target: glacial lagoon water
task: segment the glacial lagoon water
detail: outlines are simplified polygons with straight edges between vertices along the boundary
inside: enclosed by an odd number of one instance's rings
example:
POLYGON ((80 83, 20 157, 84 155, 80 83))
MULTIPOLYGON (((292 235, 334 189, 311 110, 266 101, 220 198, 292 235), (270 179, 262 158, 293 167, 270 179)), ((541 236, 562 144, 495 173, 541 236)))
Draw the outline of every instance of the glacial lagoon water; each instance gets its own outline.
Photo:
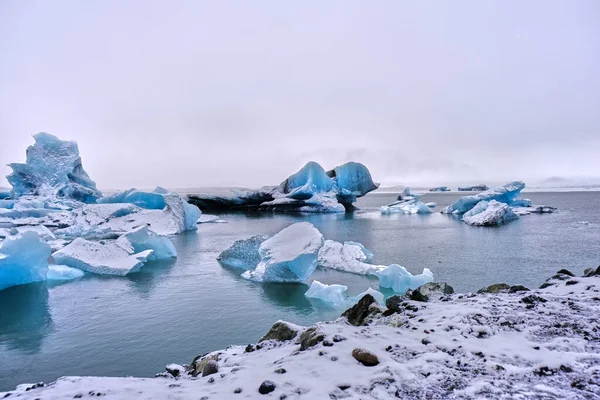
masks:
MULTIPOLYGON (((396 194, 372 193, 358 201, 361 210, 345 215, 298 215, 246 212, 218 214, 229 223, 201 224, 198 231, 172 237, 179 256, 176 261, 149 263, 138 273, 125 277, 105 277, 88 275, 77 281, 58 285, 32 284, 0 290, 0 390, 7 390, 22 382, 50 381, 65 375, 153 376, 171 362, 189 363, 194 356, 235 344, 255 343, 279 318, 303 325, 338 317, 341 312, 308 300, 303 295, 309 286, 301 284, 258 284, 241 279, 239 271, 222 268, 215 257, 236 240, 258 234, 273 234, 295 221, 310 220, 328 239, 359 241, 374 253, 376 264, 399 263, 413 273, 420 273, 424 267, 431 268, 437 281, 447 281, 458 291, 473 291, 493 283, 502 282, 536 287, 561 267, 580 275, 585 268, 600 265, 600 192, 562 192, 555 193, 523 193, 535 203, 557 206, 561 210, 554 214, 526 216, 498 228, 470 227, 453 217, 436 213, 429 215, 381 215, 378 207, 395 200, 396 194)), ((311 279, 348 285, 351 295, 378 285, 375 279, 332 271, 316 270, 311 279)), ((422 200, 438 202, 438 211, 463 193, 429 193, 422 200)))

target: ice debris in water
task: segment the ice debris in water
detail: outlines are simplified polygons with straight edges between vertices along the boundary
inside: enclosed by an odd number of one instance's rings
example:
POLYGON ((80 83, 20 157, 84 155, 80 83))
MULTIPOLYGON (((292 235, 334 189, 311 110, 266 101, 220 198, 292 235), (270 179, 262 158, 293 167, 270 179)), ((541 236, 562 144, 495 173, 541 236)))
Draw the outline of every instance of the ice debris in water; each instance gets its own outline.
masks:
POLYGON ((398 200, 386 206, 382 206, 380 210, 382 214, 402 213, 405 214, 427 214, 432 213, 431 207, 419 200, 423 196, 413 193, 409 186, 398 196, 398 200))
POLYGON ((0 244, 0 290, 12 286, 47 280, 46 279, 48 268, 48 261, 51 251, 50 246, 39 238, 38 234, 31 231, 8 237, 0 244))
POLYGON ((73 280, 81 277, 85 274, 82 270, 64 265, 49 265, 47 273, 47 281, 64 281, 73 280))
POLYGON ((400 265, 394 264, 374 273, 379 279, 379 287, 392 289, 395 293, 403 293, 409 289, 414 289, 426 283, 433 282, 434 279, 433 274, 428 268, 424 268, 423 273, 418 275, 413 275, 400 265))
POLYGON ((82 238, 78 238, 68 245, 51 255, 57 263, 80 269, 91 273, 122 276, 136 272, 148 261, 172 258, 176 256, 175 249, 169 239, 150 231, 145 226, 123 235, 116 240, 96 241, 90 241, 82 238))
POLYGON ((260 261, 254 270, 247 271, 242 274, 243 278, 264 282, 301 282, 307 279, 317 267, 317 255, 324 242, 322 234, 311 224, 307 222, 300 222, 289 226, 265 241, 259 247, 260 261))
POLYGON ((444 213, 465 213, 473 208, 478 203, 481 201, 488 201, 493 200, 510 205, 516 200, 525 186, 525 183, 521 181, 514 181, 503 186, 474 195, 464 196, 448 207, 444 211, 444 213))
POLYGON ((50 134, 41 132, 34 136, 35 144, 27 148, 25 163, 13 163, 9 164, 13 171, 7 178, 12 187, 11 196, 16 197, 27 195, 33 195, 52 196, 68 198, 87 203, 94 203, 101 193, 83 168, 77 144, 73 141, 63 141, 50 134))
POLYGON ((318 253, 318 267, 333 269, 341 271, 365 275, 371 272, 375 268, 373 265, 367 264, 373 259, 373 254, 360 243, 348 241, 343 244, 332 240, 326 240, 318 253))
POLYGON ((469 225, 476 226, 490 226, 499 225, 510 220, 520 218, 517 214, 513 212, 512 208, 507 204, 499 202, 495 200, 488 201, 481 201, 470 210, 463 214, 462 220, 469 225))
POLYGON ((217 258, 221 264, 229 267, 247 270, 255 269, 258 264, 261 260, 261 256, 259 253, 259 248, 262 243, 270 237, 267 235, 257 235, 247 239, 237 240, 232 246, 222 252, 217 258))
POLYGON ((379 304, 384 305, 384 298, 383 294, 371 288, 364 292, 352 297, 347 294, 348 287, 344 285, 334 284, 328 285, 316 280, 311 283, 311 285, 305 294, 306 297, 319 300, 335 308, 348 308, 354 305, 363 297, 368 294, 372 295, 379 304))

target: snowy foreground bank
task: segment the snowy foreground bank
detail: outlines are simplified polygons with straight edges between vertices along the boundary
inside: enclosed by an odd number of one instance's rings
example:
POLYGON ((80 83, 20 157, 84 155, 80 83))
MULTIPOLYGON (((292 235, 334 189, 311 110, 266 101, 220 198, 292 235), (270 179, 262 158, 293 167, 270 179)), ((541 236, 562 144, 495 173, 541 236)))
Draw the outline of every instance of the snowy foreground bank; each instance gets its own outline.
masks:
POLYGON ((15 391, 0 395, 28 399, 56 399, 97 397, 119 399, 234 399, 238 398, 309 399, 448 399, 502 398, 535 399, 600 399, 600 268, 588 272, 589 277, 575 277, 563 270, 542 285, 543 289, 531 290, 518 286, 494 285, 477 294, 448 294, 449 288, 443 284, 428 284, 429 292, 419 289, 403 297, 395 296, 387 300, 388 309, 379 307, 372 297, 367 296, 337 320, 305 328, 282 322, 277 323, 257 345, 235 346, 194 359, 190 366, 169 365, 166 373, 156 378, 65 377, 50 384, 20 385, 15 391))

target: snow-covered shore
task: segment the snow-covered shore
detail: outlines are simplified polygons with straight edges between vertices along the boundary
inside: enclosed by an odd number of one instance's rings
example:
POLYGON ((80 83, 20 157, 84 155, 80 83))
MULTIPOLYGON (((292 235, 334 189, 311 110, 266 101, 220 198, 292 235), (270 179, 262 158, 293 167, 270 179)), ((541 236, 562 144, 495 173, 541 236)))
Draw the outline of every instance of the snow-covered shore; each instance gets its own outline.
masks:
POLYGON ((491 293, 439 294, 425 303, 397 297, 388 302, 388 310, 372 303, 367 296, 344 317, 307 328, 281 322, 274 326, 263 341, 255 345, 235 346, 197 358, 188 366, 168 365, 169 372, 155 378, 64 377, 51 384, 20 385, 15 391, 0 394, 11 398, 30 399, 56 399, 100 397, 114 399, 239 399, 258 398, 289 399, 449 399, 501 398, 512 399, 600 399, 600 276, 575 277, 559 272, 539 289, 529 291, 521 287, 490 287, 491 293))

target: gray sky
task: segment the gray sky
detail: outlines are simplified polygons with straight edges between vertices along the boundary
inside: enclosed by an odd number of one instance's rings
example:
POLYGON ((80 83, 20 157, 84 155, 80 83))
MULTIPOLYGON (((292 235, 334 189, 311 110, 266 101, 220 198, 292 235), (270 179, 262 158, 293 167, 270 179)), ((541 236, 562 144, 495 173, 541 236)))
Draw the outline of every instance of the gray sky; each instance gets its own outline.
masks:
MULTIPOLYGON (((151 187, 158 185, 173 187, 276 184, 311 159, 328 168, 351 159, 367 164, 376 180, 388 184, 434 184, 521 179, 534 181, 553 176, 600 177, 600 2, 595 0, 559 1, 233 1, 1 0, 0 5, 0 163, 22 162, 32 135, 42 130, 79 143, 85 169, 101 188, 151 187)), ((1 166, 0 175, 5 176, 11 169, 1 166)))

